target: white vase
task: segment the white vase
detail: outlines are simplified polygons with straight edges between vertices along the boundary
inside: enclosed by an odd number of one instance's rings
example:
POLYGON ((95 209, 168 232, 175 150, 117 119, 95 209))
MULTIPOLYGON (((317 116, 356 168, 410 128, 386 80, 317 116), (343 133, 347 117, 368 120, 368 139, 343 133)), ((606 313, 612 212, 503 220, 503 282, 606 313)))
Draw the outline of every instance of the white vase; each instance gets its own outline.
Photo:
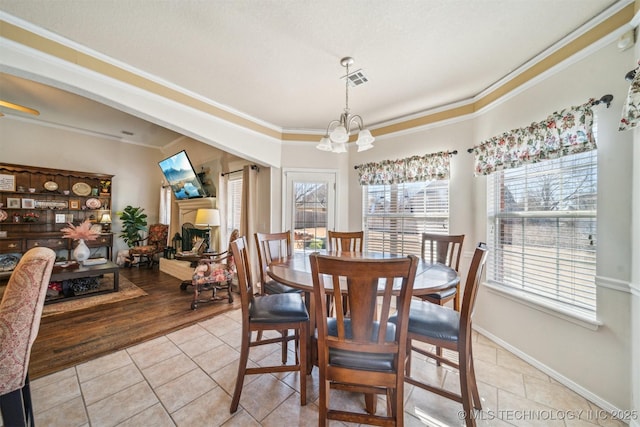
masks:
POLYGON ((79 263, 88 259, 90 255, 90 250, 83 239, 79 239, 78 241, 78 245, 76 247, 73 252, 74 257, 79 263))

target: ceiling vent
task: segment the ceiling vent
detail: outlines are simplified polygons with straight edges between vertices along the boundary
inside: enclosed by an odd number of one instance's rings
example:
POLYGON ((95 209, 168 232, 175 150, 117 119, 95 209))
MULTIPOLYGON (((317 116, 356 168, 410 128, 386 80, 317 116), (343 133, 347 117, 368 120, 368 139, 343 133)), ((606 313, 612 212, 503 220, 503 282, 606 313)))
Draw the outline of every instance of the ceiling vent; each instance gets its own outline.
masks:
POLYGON ((342 79, 347 78, 350 87, 354 87, 359 86, 367 82, 368 82, 368 78, 367 78, 361 68, 347 75, 342 77, 342 79))

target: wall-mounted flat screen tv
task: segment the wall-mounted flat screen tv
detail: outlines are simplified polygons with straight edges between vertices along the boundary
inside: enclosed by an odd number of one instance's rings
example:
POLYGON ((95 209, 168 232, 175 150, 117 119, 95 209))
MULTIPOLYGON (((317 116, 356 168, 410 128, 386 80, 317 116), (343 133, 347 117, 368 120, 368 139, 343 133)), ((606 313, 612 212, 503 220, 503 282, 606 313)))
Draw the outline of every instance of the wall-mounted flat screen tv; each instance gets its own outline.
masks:
POLYGON ((159 162, 159 165, 167 181, 171 187, 177 200, 205 197, 207 196, 206 192, 201 183, 185 150, 183 150, 159 162))

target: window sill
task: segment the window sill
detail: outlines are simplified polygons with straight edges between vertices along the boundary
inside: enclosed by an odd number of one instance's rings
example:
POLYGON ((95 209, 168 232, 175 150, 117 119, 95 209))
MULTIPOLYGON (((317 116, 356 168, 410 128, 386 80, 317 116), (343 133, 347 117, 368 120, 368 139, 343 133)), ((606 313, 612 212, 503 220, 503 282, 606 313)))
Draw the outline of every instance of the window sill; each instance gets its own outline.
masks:
POLYGON ((559 318, 594 331, 598 329, 603 323, 595 318, 587 314, 583 314, 568 310, 561 306, 523 292, 495 283, 483 282, 483 285, 491 292, 507 298, 511 300, 542 312, 559 318))

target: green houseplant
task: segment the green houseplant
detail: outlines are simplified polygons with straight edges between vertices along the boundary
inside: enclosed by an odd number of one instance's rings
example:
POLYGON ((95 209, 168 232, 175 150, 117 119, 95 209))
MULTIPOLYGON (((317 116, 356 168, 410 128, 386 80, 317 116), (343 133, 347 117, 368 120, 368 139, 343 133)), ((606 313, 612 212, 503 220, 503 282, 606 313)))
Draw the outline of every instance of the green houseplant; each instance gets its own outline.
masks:
POLYGON ((120 220, 122 220, 122 231, 120 235, 130 248, 134 246, 134 242, 142 238, 141 232, 146 231, 147 221, 147 215, 143 213, 144 209, 139 207, 133 207, 128 205, 124 210, 118 213, 120 220))

